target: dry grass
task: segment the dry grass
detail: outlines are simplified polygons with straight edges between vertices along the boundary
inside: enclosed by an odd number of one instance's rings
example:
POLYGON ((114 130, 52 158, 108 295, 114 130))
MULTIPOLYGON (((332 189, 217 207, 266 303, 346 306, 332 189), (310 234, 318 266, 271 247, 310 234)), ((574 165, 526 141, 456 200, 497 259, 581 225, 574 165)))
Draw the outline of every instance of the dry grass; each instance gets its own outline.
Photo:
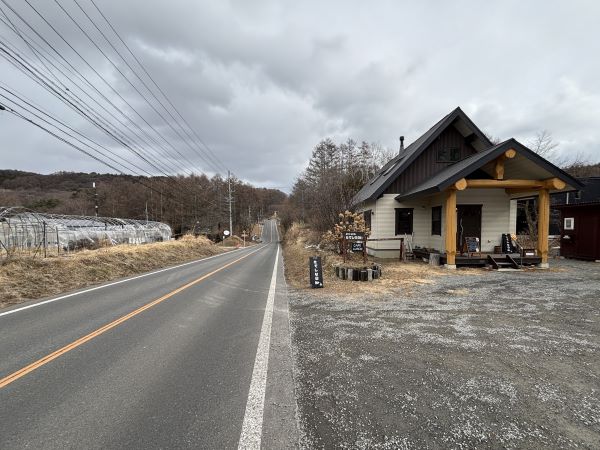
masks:
POLYGON ((27 300, 45 297, 123 277, 129 276, 223 252, 227 250, 203 237, 184 236, 181 240, 141 245, 123 245, 103 248, 96 250, 86 250, 66 256, 44 258, 17 258, 4 261, 0 266, 0 308, 27 300))
MULTIPOLYGON (((286 279, 291 286, 298 289, 310 289, 308 258, 312 256, 321 256, 323 265, 324 286, 323 291, 345 293, 350 297, 358 295, 399 292, 409 292, 413 286, 433 283, 435 277, 447 275, 448 271, 419 262, 402 262, 390 260, 376 260, 370 257, 368 262, 378 262, 382 267, 382 278, 369 282, 356 282, 341 280, 334 275, 334 266, 342 262, 341 256, 329 251, 314 248, 319 241, 319 235, 303 225, 294 223, 284 236, 284 255, 286 279)), ((357 266, 363 266, 362 257, 354 256, 353 263, 357 266)))
MULTIPOLYGON (((223 241, 220 245, 226 247, 242 247, 244 244, 244 240, 240 237, 233 235, 234 236, 230 236, 223 240, 223 241)), ((251 245, 255 245, 256 243, 252 241, 250 237, 246 237, 245 242, 245 246, 247 247, 251 245)))

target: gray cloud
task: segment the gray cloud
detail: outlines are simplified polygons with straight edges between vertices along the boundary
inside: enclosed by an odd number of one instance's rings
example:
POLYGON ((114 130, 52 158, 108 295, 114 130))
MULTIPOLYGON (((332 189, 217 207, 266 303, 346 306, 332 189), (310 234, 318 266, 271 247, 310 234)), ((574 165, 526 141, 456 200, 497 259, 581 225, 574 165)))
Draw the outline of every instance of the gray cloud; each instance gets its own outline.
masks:
MULTIPOLYGON (((600 160, 600 81, 599 73, 600 33, 595 23, 600 7, 596 2, 473 2, 295 2, 287 4, 275 1, 185 1, 155 2, 132 0, 125 4, 114 0, 98 3, 171 99, 208 144, 239 177, 258 184, 273 186, 290 186, 307 161, 313 146, 323 137, 364 139, 395 148, 400 133, 410 142, 458 104, 484 129, 501 138, 515 137, 525 142, 542 129, 550 130, 564 155, 582 151, 592 160, 600 160)), ((57 170, 105 170, 98 164, 2 112, 0 116, 0 131, 3 137, 2 166, 50 173, 57 170)), ((40 6, 48 20, 57 26, 95 68, 188 158, 210 171, 153 112, 56 7, 50 1, 40 6)), ((29 95, 57 115, 119 151, 116 146, 5 63, 0 63, 3 82, 29 95)), ((12 1, 48 38, 52 33, 23 5, 12 1)), ((60 0, 81 23, 85 20, 70 0, 60 0)), ((94 81, 99 89, 126 109, 100 81, 94 81)), ((71 52, 53 36, 51 41, 67 56, 71 52)), ((93 80, 92 72, 78 61, 77 65, 93 80)), ((0 35, 9 36, 9 32, 0 25, 0 35)), ((91 12, 88 0, 79 0, 91 12)))

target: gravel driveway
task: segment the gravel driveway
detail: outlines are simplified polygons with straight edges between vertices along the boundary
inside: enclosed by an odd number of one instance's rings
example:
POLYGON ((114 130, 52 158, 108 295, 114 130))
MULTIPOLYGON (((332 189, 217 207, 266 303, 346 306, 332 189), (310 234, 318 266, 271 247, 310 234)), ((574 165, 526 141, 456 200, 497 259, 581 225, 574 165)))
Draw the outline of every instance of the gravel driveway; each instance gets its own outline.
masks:
POLYGON ((297 396, 304 448, 600 448, 600 263, 561 260, 552 262, 552 269, 517 272, 494 272, 471 270, 432 278, 430 283, 388 293, 350 295, 328 294, 318 290, 289 290, 290 310, 297 382, 297 396))

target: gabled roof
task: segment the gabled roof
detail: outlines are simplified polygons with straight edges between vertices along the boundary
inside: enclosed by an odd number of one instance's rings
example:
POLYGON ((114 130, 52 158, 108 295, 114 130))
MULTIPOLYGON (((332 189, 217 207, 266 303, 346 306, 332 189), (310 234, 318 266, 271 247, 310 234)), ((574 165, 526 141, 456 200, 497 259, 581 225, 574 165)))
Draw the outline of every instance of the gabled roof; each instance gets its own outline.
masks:
POLYGON ((423 195, 438 193, 443 191, 462 178, 466 177, 487 164, 493 161, 507 150, 512 148, 516 150, 518 155, 523 156, 554 176, 562 180, 573 189, 579 189, 584 185, 576 179, 523 145, 513 138, 508 140, 471 156, 452 165, 443 170, 412 189, 395 197, 396 200, 401 201, 423 195))
POLYGON ((485 135, 458 106, 433 126, 425 133, 411 144, 401 153, 391 160, 380 170, 376 176, 363 186, 359 192, 353 197, 352 204, 356 205, 361 202, 378 198, 390 184, 394 182, 411 163, 447 128, 451 125, 458 119, 462 120, 465 125, 482 143, 484 147, 490 147, 493 145, 485 135))

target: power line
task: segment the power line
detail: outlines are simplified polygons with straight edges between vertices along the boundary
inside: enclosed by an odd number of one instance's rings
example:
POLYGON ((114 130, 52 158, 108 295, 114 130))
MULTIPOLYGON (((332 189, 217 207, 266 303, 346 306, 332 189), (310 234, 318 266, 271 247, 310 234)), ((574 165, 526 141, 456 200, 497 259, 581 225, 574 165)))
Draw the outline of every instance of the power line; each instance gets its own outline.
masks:
MULTIPOLYGON (((90 87, 122 116, 150 140, 166 153, 168 162, 173 157, 168 150, 120 109, 77 69, 16 11, 4 0, 0 0, 64 62, 66 66, 15 25, 1 6, 0 8, 10 25, 0 17, 0 20, 24 42, 43 68, 38 67, 5 42, 2 56, 18 69, 70 107, 87 120, 151 166, 163 173, 168 178, 172 177, 158 167, 159 160, 153 161, 134 150, 132 146, 140 146, 80 97, 59 78, 58 73, 140 140, 148 141, 113 114, 102 104, 55 64, 52 60, 90 87)), ((46 120, 12 99, 2 96, 42 122, 59 130, 64 136, 60 135, 11 107, 9 112, 41 129, 72 147, 121 174, 125 174, 119 167, 140 176, 134 169, 153 176, 140 166, 124 158, 53 117, 22 97, 14 96, 26 104, 49 117, 54 123, 46 120), (90 146, 88 142, 80 140, 75 134, 99 147, 90 146), (114 158, 107 155, 99 149, 111 154, 114 158), (125 161, 124 165, 115 158, 125 161), (91 150, 101 156, 93 155, 91 150), (82 146, 90 150, 86 151, 82 146)), ((171 148, 193 166, 190 160, 182 154, 141 115, 56 29, 29 1, 25 0, 27 4, 92 71, 157 135, 171 148)), ((212 154, 211 165, 219 171, 218 165, 225 167, 212 151, 200 138, 195 131, 183 117, 155 81, 94 3, 95 7, 162 95, 189 129, 212 154)), ((163 108, 194 145, 194 140, 189 133, 173 115, 169 109, 156 95, 87 14, 88 18, 113 49, 142 83, 151 95, 163 108)), ((206 161, 137 88, 103 51, 96 44, 96 47, 115 67, 136 91, 185 143, 206 162, 206 161)), ((77 26, 84 35, 94 43, 91 37, 63 7, 55 0, 57 4, 77 26)), ((179 163, 179 159, 175 157, 172 163, 179 163)), ((79 3, 75 0, 76 5, 85 12, 79 3)), ((228 171, 228 183, 232 181, 228 171)), ((139 182, 150 189, 154 189, 139 182)))
MULTIPOLYGON (((129 146, 130 145, 122 140, 122 137, 128 139, 124 136, 118 137, 97 121, 105 122, 103 123, 110 127, 110 124, 97 115, 94 111, 90 111, 86 106, 79 101, 75 100, 79 105, 75 105, 70 99, 66 98, 65 94, 71 93, 67 88, 60 93, 55 84, 42 76, 41 73, 36 70, 34 66, 28 67, 32 63, 28 63, 23 58, 17 55, 7 52, 5 48, 0 48, 0 54, 18 69, 31 78, 62 101, 92 123, 94 125, 111 136, 119 143, 139 157, 144 161, 169 178, 171 176, 158 166, 156 162, 151 161, 139 152, 129 146), (88 110, 95 118, 90 117, 87 113, 81 110, 79 106, 88 110)), ((7 48, 5 43, 0 42, 3 45, 7 48)), ((77 98, 76 94, 74 97, 77 98)))
MULTIPOLYGON (((191 143, 195 142, 185 127, 182 126, 179 121, 156 95, 134 68, 129 63, 126 59, 90 16, 77 0, 73 0, 74 2, 110 46, 152 96, 162 107, 185 134, 191 143)), ((167 120, 161 114, 157 112, 160 116, 187 144, 200 158, 211 165, 218 172, 222 169, 226 169, 224 165, 220 162, 214 153, 210 153, 200 148, 198 148, 205 156, 198 152, 198 150, 188 143, 180 133, 172 127, 171 123, 167 120)), ((172 103, 137 59, 129 47, 125 44, 109 21, 99 9, 96 4, 93 4, 112 30, 134 58, 138 64, 155 85, 172 107, 178 113, 172 103)), ((210 150, 196 134, 197 138, 210 150)), ((195 131, 190 127, 193 133, 195 131)))
MULTIPOLYGON (((125 80, 152 109, 165 123, 185 141, 185 140, 181 135, 172 125, 140 91, 129 79, 123 72, 80 25, 66 9, 60 4, 58 0, 53 0, 59 7, 76 26, 88 39, 94 46, 125 80)), ((186 162, 193 166, 194 164, 182 153, 173 146, 163 137, 163 140, 169 144, 186 162)), ((147 125, 152 126, 142 116, 138 114, 147 125)), ((128 103, 127 103, 130 107, 132 106, 128 103)))
MULTIPOLYGON (((19 14, 9 5, 3 0, 1 1, 8 6, 15 15, 28 27, 61 59, 65 62, 70 69, 69 70, 90 87, 105 101, 110 105, 128 121, 144 134, 164 151, 166 151, 166 149, 129 117, 118 107, 100 91, 83 75, 59 52, 42 36, 19 14)), ((85 94, 122 125, 152 149, 152 145, 148 143, 147 139, 141 137, 137 132, 132 130, 124 123, 108 110, 88 93, 87 90, 82 88, 43 55, 45 59, 79 90, 85 94)), ((11 23, 14 28, 14 32, 19 34, 23 39, 24 32, 19 32, 18 27, 11 23)), ((2 9, 3 14, 10 20, 2 9)), ((71 92, 66 86, 65 90, 71 92)), ((31 44, 36 44, 32 39, 31 44)), ((169 170, 174 170, 172 165, 169 170)), ((170 157, 166 158, 169 162, 170 157)), ((173 162, 177 161, 176 157, 173 162)), ((161 153, 159 150, 157 154, 161 153)), ((25 40, 28 45, 30 44, 25 40)), ((184 168, 184 172, 187 170, 184 168)))
MULTIPOLYGON (((160 137, 172 148, 174 148, 172 144, 165 139, 163 135, 156 130, 128 101, 87 61, 64 37, 28 0, 24 0, 28 5, 67 46, 94 72, 96 76, 128 106, 154 133, 160 137)), ((87 85, 93 89, 118 112, 122 115, 138 129, 147 135, 149 139, 157 145, 168 154, 170 152, 152 136, 151 136, 129 117, 103 94, 84 76, 59 52, 34 28, 10 5, 5 0, 1 0, 9 9, 49 47, 60 58, 83 78, 87 85)), ((175 156, 175 160, 179 159, 175 156)))
MULTIPOLYGON (((111 150, 80 133, 27 100, 1 85, 0 88, 6 92, 40 113, 33 112, 32 110, 15 100, 0 93, 0 97, 10 102, 13 106, 4 105, 3 108, 9 112, 47 132, 56 138, 64 142, 97 161, 124 175, 128 174, 114 165, 116 165, 132 172, 135 176, 144 177, 133 170, 125 164, 118 161, 114 158, 105 154, 94 145, 117 157, 111 150), (35 122, 31 117, 27 117, 17 111, 14 107, 15 105, 22 110, 49 126, 54 128, 65 136, 58 134, 35 122), (101 156, 95 156, 66 138, 71 139, 101 156), (81 139, 73 134, 79 135, 81 139), (65 128, 72 132, 65 131, 65 128), (109 163, 104 159, 109 159, 109 163), (87 143, 90 142, 95 145, 87 143)), ((164 182, 166 188, 170 188, 165 180, 159 177, 158 180, 164 182)), ((151 186, 147 186, 143 183, 140 184, 154 190, 151 186)), ((164 190, 156 191, 164 194, 164 190)), ((134 164, 130 163, 132 166, 136 167, 134 164)))
MULTIPOLYGON (((90 1, 98 12, 102 17, 119 40, 128 51, 134 59, 168 103, 201 143, 213 157, 216 162, 225 170, 227 169, 214 153, 212 149, 208 146, 196 132, 182 115, 162 89, 157 83, 131 49, 122 38, 106 16, 99 8, 94 0, 90 0, 90 1)), ((78 5, 77 0, 74 0, 78 5)))
MULTIPOLYGON (((0 109, 10 113, 33 125, 54 137, 88 156, 89 157, 117 172, 122 175, 129 175, 111 164, 106 162, 87 151, 47 128, 6 105, 0 104, 0 109)), ((134 180, 152 191, 166 196, 181 206, 186 206, 170 194, 163 192, 165 191, 158 190, 138 179, 134 180)))

